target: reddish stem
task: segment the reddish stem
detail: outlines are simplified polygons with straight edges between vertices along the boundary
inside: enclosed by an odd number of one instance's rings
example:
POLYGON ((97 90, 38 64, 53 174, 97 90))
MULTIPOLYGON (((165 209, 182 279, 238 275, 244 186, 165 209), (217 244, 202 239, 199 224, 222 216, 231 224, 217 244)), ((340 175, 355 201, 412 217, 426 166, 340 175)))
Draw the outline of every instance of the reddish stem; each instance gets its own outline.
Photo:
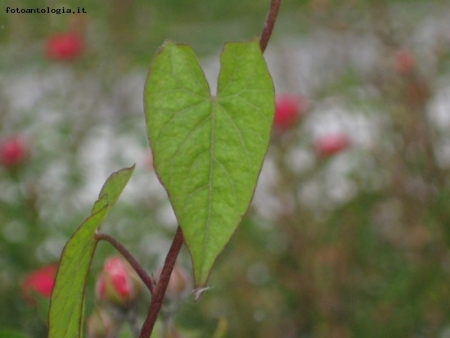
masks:
POLYGON ((260 48, 263 54, 265 51, 273 30, 281 2, 281 0, 272 0, 269 12, 266 18, 265 24, 260 38, 260 48))
POLYGON ((95 237, 98 241, 103 240, 108 242, 121 253, 123 257, 127 260, 136 272, 148 289, 153 297, 154 293, 154 283, 152 279, 134 257, 119 241, 109 234, 97 232, 95 235, 95 237))
POLYGON ((167 256, 161 273, 158 281, 156 285, 146 318, 141 331, 139 338, 149 338, 151 334, 163 301, 164 297, 170 278, 175 262, 183 244, 183 235, 180 227, 178 226, 176 233, 167 256))

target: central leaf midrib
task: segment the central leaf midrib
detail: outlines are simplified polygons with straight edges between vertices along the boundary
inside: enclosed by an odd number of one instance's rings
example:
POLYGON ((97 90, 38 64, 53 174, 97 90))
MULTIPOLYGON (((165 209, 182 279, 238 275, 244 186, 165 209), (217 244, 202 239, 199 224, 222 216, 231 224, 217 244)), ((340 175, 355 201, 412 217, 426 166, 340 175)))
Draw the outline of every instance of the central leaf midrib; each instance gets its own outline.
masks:
POLYGON ((202 267, 204 266, 203 262, 206 260, 207 245, 210 233, 209 232, 211 219, 212 209, 212 201, 213 179, 213 170, 215 154, 215 124, 216 102, 216 98, 211 96, 211 127, 210 140, 211 144, 210 157, 209 180, 208 199, 208 214, 204 233, 202 249, 202 256, 203 258, 202 267))

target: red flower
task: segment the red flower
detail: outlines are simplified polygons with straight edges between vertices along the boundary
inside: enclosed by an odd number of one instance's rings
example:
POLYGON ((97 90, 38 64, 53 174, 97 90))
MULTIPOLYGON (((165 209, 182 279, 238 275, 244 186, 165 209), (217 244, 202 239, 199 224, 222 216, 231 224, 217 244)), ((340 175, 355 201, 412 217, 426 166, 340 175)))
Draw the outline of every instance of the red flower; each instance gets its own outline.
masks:
POLYGON ((34 271, 27 275, 22 285, 22 294, 24 298, 28 303, 32 304, 36 304, 36 300, 33 295, 34 292, 45 298, 50 298, 53 290, 55 277, 58 267, 55 265, 49 265, 34 271))
POLYGON ((80 56, 84 49, 84 41, 82 37, 78 34, 68 32, 70 33, 63 33, 57 34, 49 38, 46 42, 45 50, 47 58, 53 60, 58 60, 67 61, 72 60, 80 56))
POLYGON ((287 129, 296 125, 298 122, 301 116, 308 108, 308 104, 302 97, 289 95, 284 95, 277 97, 275 113, 274 120, 274 126, 280 129, 287 129))
POLYGON ((320 138, 316 142, 315 147, 318 154, 323 157, 328 157, 334 155, 339 152, 349 147, 351 142, 348 136, 344 134, 329 134, 331 135, 326 135, 320 138))
POLYGON ((142 286, 139 278, 129 263, 124 260, 120 257, 111 257, 106 260, 104 264, 103 269, 97 280, 96 288, 97 298, 101 301, 123 306, 127 307, 135 301, 140 293, 142 286))
POLYGON ((26 142, 21 138, 16 136, 5 140, 0 144, 0 165, 7 167, 13 167, 19 165, 26 157, 28 152, 27 151, 26 142))
POLYGON ((415 66, 415 60, 414 56, 410 51, 406 50, 401 50, 396 53, 395 58, 395 66, 398 72, 402 74, 408 74, 412 72, 414 70, 415 66))

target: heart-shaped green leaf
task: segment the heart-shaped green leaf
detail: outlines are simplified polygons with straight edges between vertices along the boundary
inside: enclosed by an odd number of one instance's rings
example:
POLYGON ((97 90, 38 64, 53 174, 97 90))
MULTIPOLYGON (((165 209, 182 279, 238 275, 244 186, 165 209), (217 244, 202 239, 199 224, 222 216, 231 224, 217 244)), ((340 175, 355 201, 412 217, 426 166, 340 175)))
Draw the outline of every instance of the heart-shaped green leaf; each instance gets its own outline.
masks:
POLYGON ((146 83, 145 94, 145 106, 148 134, 153 153, 156 172, 167 191, 192 258, 196 285, 200 287, 205 285, 215 259, 229 240, 247 209, 252 198, 262 164, 267 150, 274 113, 274 91, 272 81, 256 39, 248 42, 226 44, 221 54, 221 69, 218 85, 217 97, 212 97, 206 79, 191 47, 170 42, 166 42, 153 61, 146 83))
POLYGON ((98 199, 94 205, 92 213, 73 235, 67 243, 62 253, 51 299, 49 314, 49 333, 48 338, 79 338, 83 336, 84 328, 84 295, 85 283, 89 268, 96 246, 95 232, 104 221, 109 211, 115 204, 134 170, 134 166, 130 168, 126 168, 112 174, 105 183, 102 189, 98 199))

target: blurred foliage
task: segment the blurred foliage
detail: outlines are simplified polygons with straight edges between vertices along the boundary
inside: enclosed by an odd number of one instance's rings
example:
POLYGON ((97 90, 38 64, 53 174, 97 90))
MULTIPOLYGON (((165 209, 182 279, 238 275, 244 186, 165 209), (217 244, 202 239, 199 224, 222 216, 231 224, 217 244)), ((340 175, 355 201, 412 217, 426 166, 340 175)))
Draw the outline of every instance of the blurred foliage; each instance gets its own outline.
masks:
MULTIPOLYGON (((277 91, 301 92, 293 63, 304 60, 299 50, 283 47, 282 40, 301 41, 302 51, 312 45, 355 44, 371 40, 375 48, 368 49, 367 62, 353 58, 351 53, 331 52, 314 56, 323 71, 311 63, 312 74, 305 81, 311 108, 298 125, 287 131, 275 130, 253 207, 216 263, 209 283, 210 287, 196 304, 190 295, 176 314, 175 325, 183 337, 210 337, 217 331, 219 319, 226 318, 228 337, 448 337, 450 321, 450 204, 448 145, 448 92, 450 68, 450 37, 444 21, 435 40, 426 35, 419 41, 413 33, 426 14, 449 13, 446 1, 293 0, 284 2, 267 55, 277 52, 272 65, 277 91), (346 130, 354 140, 354 146, 326 159, 315 153, 313 123, 321 123, 324 110, 343 109, 353 122, 367 121, 366 135, 358 135, 364 127, 346 130), (415 57, 413 67, 397 67, 397 54, 405 49, 415 57), (439 110, 444 122, 436 121, 432 111, 439 110)), ((127 0, 65 1, 65 6, 86 7, 87 16, 5 14, 4 7, 36 7, 36 0, 2 1, 0 13, 0 142, 17 134, 27 140, 29 157, 15 168, 0 167, 0 328, 24 332, 35 338, 46 337, 46 328, 36 309, 22 300, 20 286, 28 272, 56 261, 65 242, 87 215, 105 178, 112 172, 136 162, 136 172, 104 229, 123 241, 151 272, 159 269, 176 227, 166 196, 153 172, 145 134, 142 95, 145 72, 152 55, 166 37, 191 44, 203 57, 217 52, 224 41, 248 39, 259 34, 269 4, 260 0, 238 1, 177 0, 152 2, 127 0), (46 39, 57 32, 75 30, 87 39, 84 57, 70 63, 47 60, 43 52, 46 39)), ((87 315, 94 307, 94 282, 105 258, 115 252, 102 242, 94 259, 87 292, 87 315)), ((64 5, 54 1, 40 1, 39 6, 60 7, 64 5)), ((183 251, 179 263, 189 268, 188 254, 183 251)), ((144 315, 148 300, 146 295, 139 306, 139 313, 144 315)))
MULTIPOLYGON (((85 8, 87 15, 86 21, 93 21, 91 27, 92 33, 91 37, 94 48, 102 38, 100 49, 106 55, 116 55, 126 59, 128 64, 137 62, 147 66, 151 56, 166 38, 186 43, 192 43, 201 53, 210 52, 226 41, 249 39, 259 34, 263 23, 261 19, 265 17, 270 3, 256 0, 244 1, 173 0, 167 1, 100 0, 95 2, 84 0, 71 0, 61 3, 49 0, 36 2, 35 0, 13 1, 3 1, 0 13, 0 42, 13 42, 21 44, 28 44, 44 38, 56 31, 64 31, 68 29, 68 15, 26 14, 6 14, 2 7, 23 8, 47 7, 52 8, 85 8), (210 45, 218 39, 222 39, 219 45, 210 45)), ((286 0, 283 4, 283 11, 295 10, 306 1, 286 0)))

